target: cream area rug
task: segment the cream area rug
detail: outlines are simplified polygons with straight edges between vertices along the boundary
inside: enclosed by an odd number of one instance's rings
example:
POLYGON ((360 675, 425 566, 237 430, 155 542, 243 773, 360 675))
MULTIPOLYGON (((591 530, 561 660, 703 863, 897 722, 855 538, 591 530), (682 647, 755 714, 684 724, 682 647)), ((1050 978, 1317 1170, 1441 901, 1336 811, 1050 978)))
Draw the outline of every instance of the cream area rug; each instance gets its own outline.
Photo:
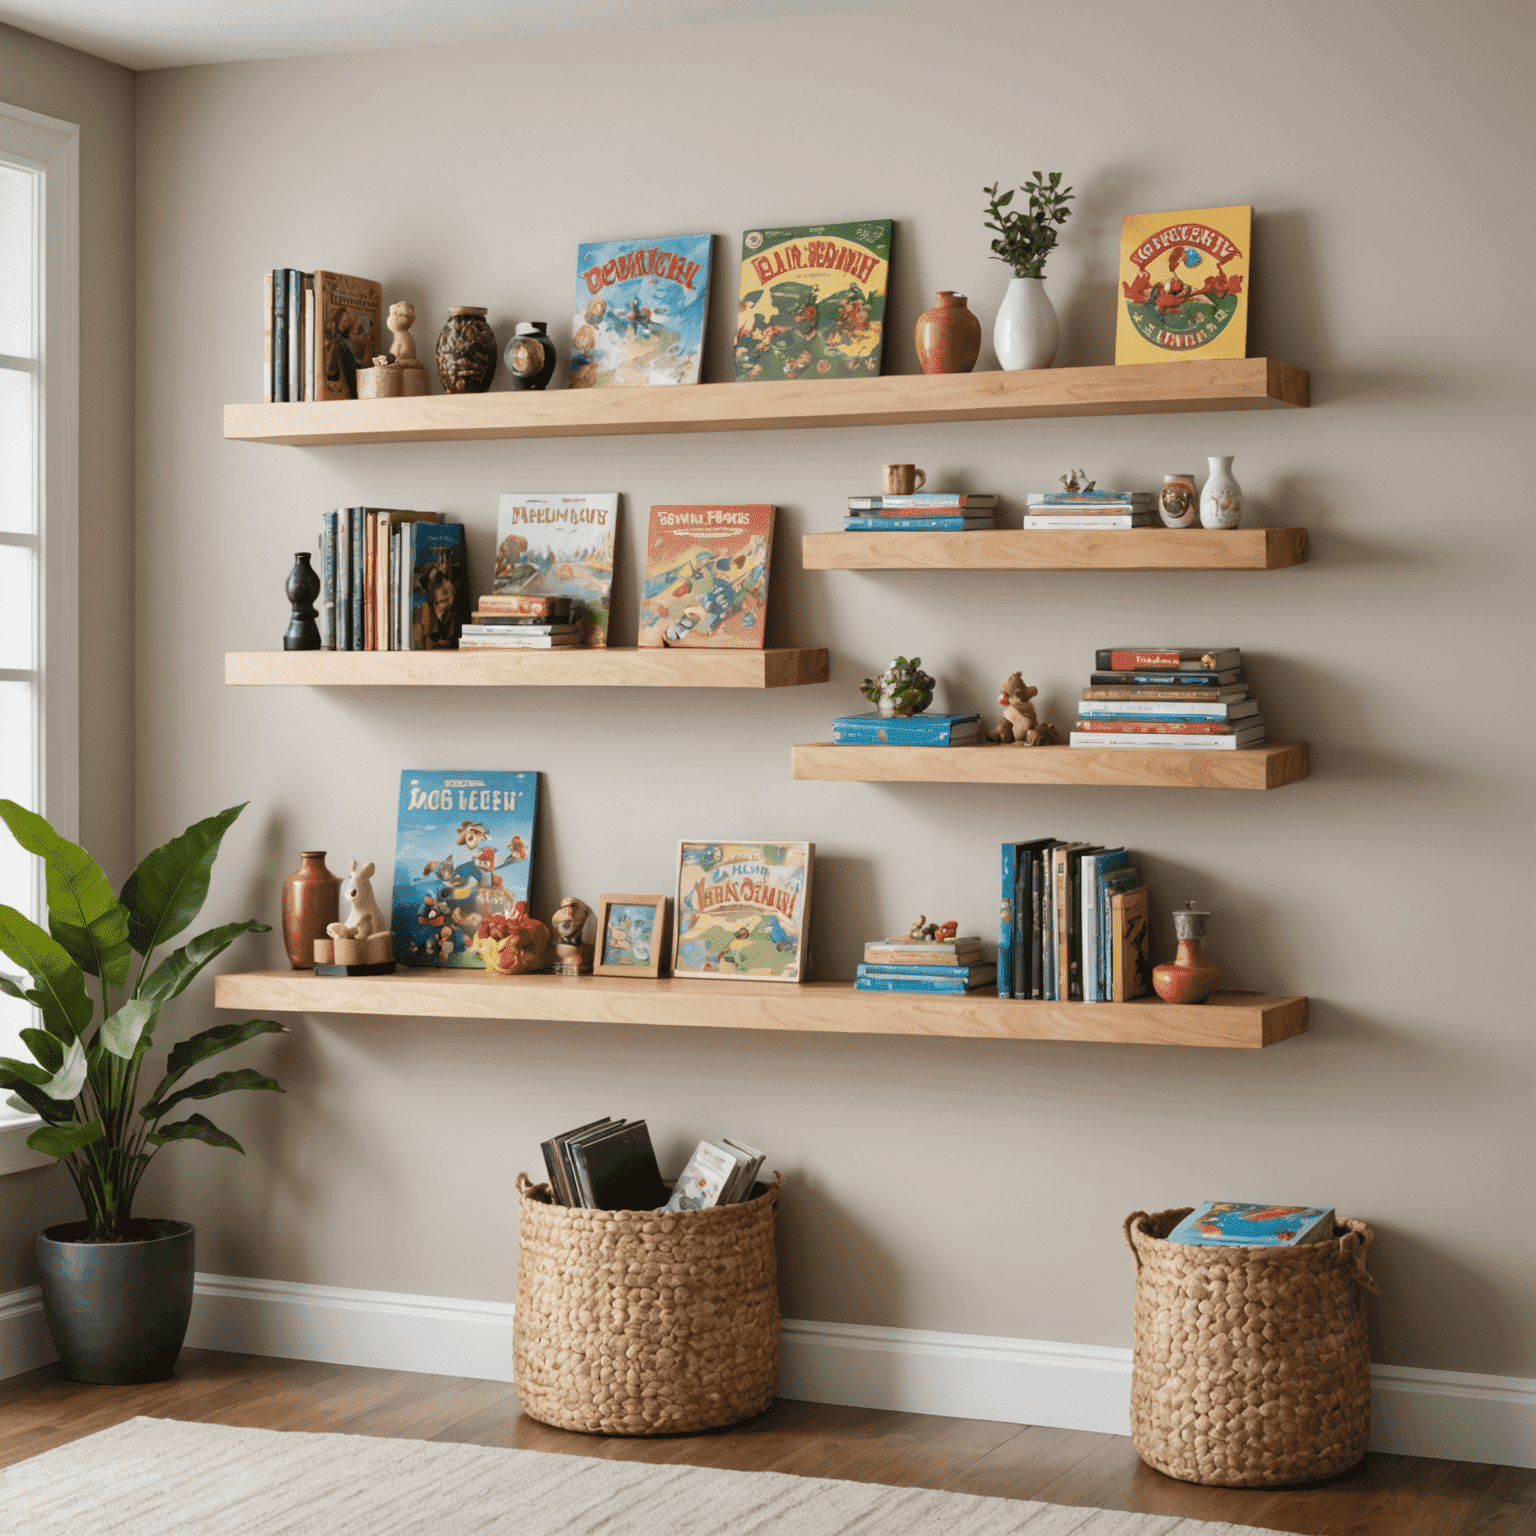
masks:
POLYGON ((1212 1536, 1249 1529, 1179 1519, 778 1474, 597 1460, 589 1457, 387 1438, 246 1429, 140 1417, 0 1471, 0 1527, 10 1536, 325 1536, 736 1536, 1014 1536, 1212 1536))

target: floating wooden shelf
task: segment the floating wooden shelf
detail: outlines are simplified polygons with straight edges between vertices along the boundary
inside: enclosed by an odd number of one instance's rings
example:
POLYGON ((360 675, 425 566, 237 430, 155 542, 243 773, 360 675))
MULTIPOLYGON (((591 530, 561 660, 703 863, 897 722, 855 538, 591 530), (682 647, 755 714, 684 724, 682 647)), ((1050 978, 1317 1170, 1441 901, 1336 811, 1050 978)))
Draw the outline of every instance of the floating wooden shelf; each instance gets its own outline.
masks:
POLYGON ((775 429, 1078 416, 1243 410, 1310 405, 1308 371, 1270 359, 1258 358, 941 375, 903 375, 861 379, 530 391, 386 399, 225 405, 225 438, 293 445, 314 445, 775 429))
POLYGON ((798 780, 1033 785, 1107 785, 1262 790, 1277 788, 1309 776, 1309 749, 1306 743, 1277 742, 1242 750, 1037 747, 982 745, 953 747, 861 746, 824 742, 792 746, 792 777, 798 780))
POLYGON ((225 653, 227 685, 480 687, 547 686, 726 688, 766 689, 827 682, 830 662, 826 648, 702 649, 586 647, 547 651, 488 650, 383 652, 273 651, 225 653))
POLYGON ((217 1007, 252 1012, 296 1012, 404 1016, 416 1018, 468 1018, 897 1035, 1070 1040, 1112 1043, 1252 1048, 1267 1046, 1307 1031, 1307 998, 1221 992, 1199 1006, 1165 1004, 1156 998, 1121 1004, 1065 1004, 1001 1000, 990 990, 961 997, 859 992, 849 982, 814 982, 799 985, 689 979, 529 976, 500 979, 477 970, 401 970, 391 977, 321 978, 308 971, 277 970, 219 975, 214 988, 217 1007))
POLYGON ((938 569, 1269 570, 1298 565, 1307 559, 1307 531, 1302 528, 1263 528, 1228 530, 1148 528, 1104 531, 1000 529, 962 532, 836 532, 805 534, 800 547, 804 569, 833 570, 879 570, 938 569))

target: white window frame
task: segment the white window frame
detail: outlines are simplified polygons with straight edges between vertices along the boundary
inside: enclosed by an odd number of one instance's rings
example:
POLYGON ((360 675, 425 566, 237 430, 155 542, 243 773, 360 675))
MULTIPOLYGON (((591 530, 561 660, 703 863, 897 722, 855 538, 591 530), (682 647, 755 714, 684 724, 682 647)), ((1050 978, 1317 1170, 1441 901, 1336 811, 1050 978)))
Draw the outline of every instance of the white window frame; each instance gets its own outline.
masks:
MULTIPOLYGON (((79 779, 78 633, 79 309, 79 126, 0 102, 0 159, 40 173, 41 213, 35 273, 40 319, 36 364, 41 380, 35 444, 40 559, 36 677, 40 702, 37 775, 44 815, 65 837, 78 841, 79 779)), ((0 1175, 55 1162, 25 1146, 25 1138, 38 1123, 34 1117, 17 1115, 0 1101, 0 1175)), ((40 863, 37 910, 46 910, 40 863)))

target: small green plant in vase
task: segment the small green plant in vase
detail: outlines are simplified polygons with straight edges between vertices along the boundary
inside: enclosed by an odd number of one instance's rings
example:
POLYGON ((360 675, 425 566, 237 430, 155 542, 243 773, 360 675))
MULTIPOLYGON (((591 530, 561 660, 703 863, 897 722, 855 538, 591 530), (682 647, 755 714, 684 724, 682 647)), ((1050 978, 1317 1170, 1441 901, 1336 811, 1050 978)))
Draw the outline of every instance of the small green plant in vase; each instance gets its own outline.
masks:
POLYGON ((0 799, 0 817, 23 849, 44 859, 49 923, 47 932, 11 906, 0 905, 0 951, 27 976, 0 975, 0 990, 37 1008, 41 1026, 20 1031, 32 1061, 0 1057, 0 1083, 12 1107, 32 1112, 44 1123, 27 1137, 27 1146, 63 1162, 83 1203, 85 1221, 50 1229, 38 1239, 45 1311, 67 1372, 89 1381, 151 1380, 169 1374, 184 1334, 191 1297, 192 1228, 184 1223, 132 1217, 134 1200, 145 1172, 163 1146, 190 1139, 243 1152, 239 1143, 190 1104, 240 1090, 282 1091, 275 1080, 249 1068, 220 1072, 180 1086, 192 1067, 258 1035, 284 1031, 278 1022, 262 1019, 216 1025, 173 1046, 162 1077, 141 1106, 138 1083, 163 1009, 240 936, 270 927, 252 919, 208 929, 149 967, 156 950, 189 928, 203 906, 222 837, 244 807, 238 805, 196 824, 146 856, 116 895, 96 861, 37 815, 12 801, 0 799), (120 1327, 103 1325, 103 1311, 118 1302, 126 1309, 120 1327), (152 1294, 161 1280, 177 1295, 152 1294), (87 988, 99 986, 99 1011, 87 988), (107 1255, 92 1271, 92 1254, 107 1255))
POLYGON ((994 325, 994 346, 1002 369, 1012 371, 1051 366, 1059 346, 1059 322, 1043 286, 1044 265, 1070 212, 1073 189, 1061 186, 1063 172, 1051 172, 1047 177, 1038 172, 1017 190, 1025 195, 1028 207, 1014 207, 1015 189, 1000 192, 998 183, 983 189, 989 199, 985 227, 998 233, 991 243, 992 257, 1008 264, 1014 274, 994 325))
POLYGON ((860 690, 870 702, 875 703, 882 717, 911 716, 923 712, 932 701, 936 679, 920 670, 920 658, 914 656, 910 660, 898 656, 887 670, 876 677, 864 679, 860 690))

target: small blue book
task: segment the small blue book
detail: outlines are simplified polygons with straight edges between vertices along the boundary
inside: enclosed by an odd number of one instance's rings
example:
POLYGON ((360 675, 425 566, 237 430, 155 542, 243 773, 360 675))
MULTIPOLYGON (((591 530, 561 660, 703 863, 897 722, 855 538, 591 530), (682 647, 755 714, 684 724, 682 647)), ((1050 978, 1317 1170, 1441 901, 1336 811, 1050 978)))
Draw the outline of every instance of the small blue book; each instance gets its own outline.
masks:
POLYGON ((844 531, 961 531, 994 528, 996 519, 989 515, 976 516, 948 516, 919 518, 909 517, 850 516, 844 519, 844 531))
POLYGON ((853 716, 836 718, 833 722, 833 742, 837 744, 864 745, 883 744, 898 745, 952 746, 981 740, 983 732, 979 715, 927 713, 911 716, 881 716, 877 711, 853 716))
POLYGON ((1283 1205, 1262 1205, 1228 1202, 1205 1202, 1186 1217, 1169 1233, 1168 1242, 1201 1246, 1243 1246, 1266 1247, 1293 1246, 1332 1239, 1334 1209, 1283 1205))
POLYGON ((988 984, 983 982, 970 982, 960 978, 953 979, 937 977, 872 977, 860 976, 856 981, 856 990, 942 994, 962 994, 988 984))
POLYGON ((857 977, 862 978, 879 979, 883 978, 904 979, 938 978, 953 981, 962 981, 975 985, 985 985, 996 977, 998 967, 991 962, 979 963, 966 967, 911 965, 898 966, 861 962, 857 969, 857 977))

